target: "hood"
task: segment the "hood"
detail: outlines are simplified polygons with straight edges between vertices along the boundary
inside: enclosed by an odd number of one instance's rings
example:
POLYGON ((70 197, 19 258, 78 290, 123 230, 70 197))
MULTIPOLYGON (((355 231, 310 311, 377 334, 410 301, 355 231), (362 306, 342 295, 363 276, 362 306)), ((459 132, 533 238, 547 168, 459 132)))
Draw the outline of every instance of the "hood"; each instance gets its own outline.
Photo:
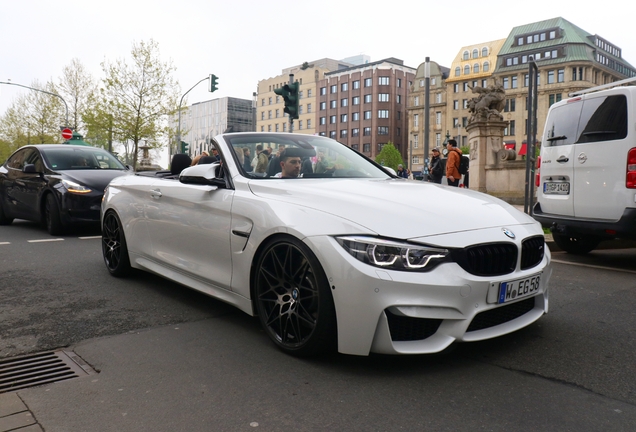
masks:
POLYGON ((405 239, 465 231, 525 224, 536 224, 534 219, 495 197, 467 189, 444 186, 432 183, 390 179, 386 180, 368 179, 300 179, 296 180, 276 180, 250 181, 249 185, 254 194, 268 200, 276 200, 317 210, 341 217, 362 226, 382 236, 405 239))
POLYGON ((63 179, 74 181, 95 190, 103 191, 113 178, 125 175, 130 175, 133 171, 123 170, 90 169, 88 170, 68 170, 59 172, 63 179))

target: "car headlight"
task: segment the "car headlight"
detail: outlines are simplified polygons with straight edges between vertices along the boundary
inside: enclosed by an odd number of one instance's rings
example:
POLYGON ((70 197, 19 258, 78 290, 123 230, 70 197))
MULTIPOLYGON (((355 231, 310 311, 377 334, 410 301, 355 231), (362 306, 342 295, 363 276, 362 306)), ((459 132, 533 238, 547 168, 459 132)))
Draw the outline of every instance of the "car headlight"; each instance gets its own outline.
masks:
POLYGON ((438 264, 445 261, 450 254, 449 249, 438 248, 391 240, 362 236, 343 236, 335 238, 339 244, 351 255, 360 261, 373 266, 394 270, 409 271, 429 271, 438 264))
POLYGON ((68 192, 80 194, 85 194, 91 192, 91 189, 78 183, 68 180, 62 180, 62 183, 67 190, 68 192))

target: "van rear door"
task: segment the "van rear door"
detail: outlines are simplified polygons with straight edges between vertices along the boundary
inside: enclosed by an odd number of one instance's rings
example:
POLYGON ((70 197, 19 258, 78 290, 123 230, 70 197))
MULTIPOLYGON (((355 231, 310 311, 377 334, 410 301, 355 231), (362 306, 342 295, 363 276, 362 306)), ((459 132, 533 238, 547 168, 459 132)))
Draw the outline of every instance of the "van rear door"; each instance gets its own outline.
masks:
POLYGON ((543 213, 564 216, 574 216, 574 206, 572 190, 574 175, 573 169, 574 165, 574 144, 576 140, 578 121, 583 104, 581 98, 577 98, 555 104, 551 107, 547 117, 542 141, 541 154, 540 183, 537 195, 543 213))
POLYGON ((622 215, 624 207, 615 205, 625 188, 625 161, 628 147, 628 121, 627 98, 621 90, 617 90, 616 94, 604 94, 600 96, 594 94, 586 95, 580 114, 578 138, 574 147, 574 180, 571 186, 576 192, 574 203, 574 215, 576 218, 618 220, 622 215))

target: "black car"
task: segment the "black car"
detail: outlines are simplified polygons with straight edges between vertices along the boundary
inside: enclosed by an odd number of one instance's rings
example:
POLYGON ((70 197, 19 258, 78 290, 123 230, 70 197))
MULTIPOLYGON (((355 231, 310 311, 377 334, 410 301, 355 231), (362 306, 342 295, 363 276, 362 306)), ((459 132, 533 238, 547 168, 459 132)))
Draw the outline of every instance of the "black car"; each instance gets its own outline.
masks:
POLYGON ((100 148, 86 146, 59 144, 26 145, 12 154, 0 168, 0 225, 10 225, 14 218, 24 219, 43 223, 51 235, 60 235, 71 225, 85 223, 98 223, 100 219, 100 208, 104 189, 113 178, 123 175, 131 174, 132 170, 122 164, 114 155, 100 148))

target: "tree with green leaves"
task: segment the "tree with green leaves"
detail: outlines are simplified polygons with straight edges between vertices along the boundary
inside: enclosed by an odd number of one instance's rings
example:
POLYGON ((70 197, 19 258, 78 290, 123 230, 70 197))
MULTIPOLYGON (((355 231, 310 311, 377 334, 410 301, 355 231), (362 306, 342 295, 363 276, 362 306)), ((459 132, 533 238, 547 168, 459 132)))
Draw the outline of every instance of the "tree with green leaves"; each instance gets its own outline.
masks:
POLYGON ((382 149, 375 159, 376 162, 384 166, 389 167, 397 171, 399 164, 403 164, 402 157, 400 153, 395 147, 392 142, 389 142, 383 146, 382 149))
POLYGON ((90 108, 89 102, 93 96, 97 88, 94 79, 80 61, 79 59, 75 58, 64 68, 58 85, 59 93, 68 104, 69 112, 69 123, 68 127, 85 135, 85 130, 82 118, 89 112, 90 108))
POLYGON ((167 116, 176 111, 180 90, 179 85, 173 76, 176 69, 171 62, 161 62, 158 43, 151 39, 147 42, 133 43, 130 62, 120 58, 113 62, 102 62, 102 68, 105 74, 100 97, 100 123, 103 125, 112 121, 112 130, 115 138, 124 145, 126 161, 136 167, 139 143, 143 141, 152 148, 160 148, 168 143, 169 131, 167 116))

